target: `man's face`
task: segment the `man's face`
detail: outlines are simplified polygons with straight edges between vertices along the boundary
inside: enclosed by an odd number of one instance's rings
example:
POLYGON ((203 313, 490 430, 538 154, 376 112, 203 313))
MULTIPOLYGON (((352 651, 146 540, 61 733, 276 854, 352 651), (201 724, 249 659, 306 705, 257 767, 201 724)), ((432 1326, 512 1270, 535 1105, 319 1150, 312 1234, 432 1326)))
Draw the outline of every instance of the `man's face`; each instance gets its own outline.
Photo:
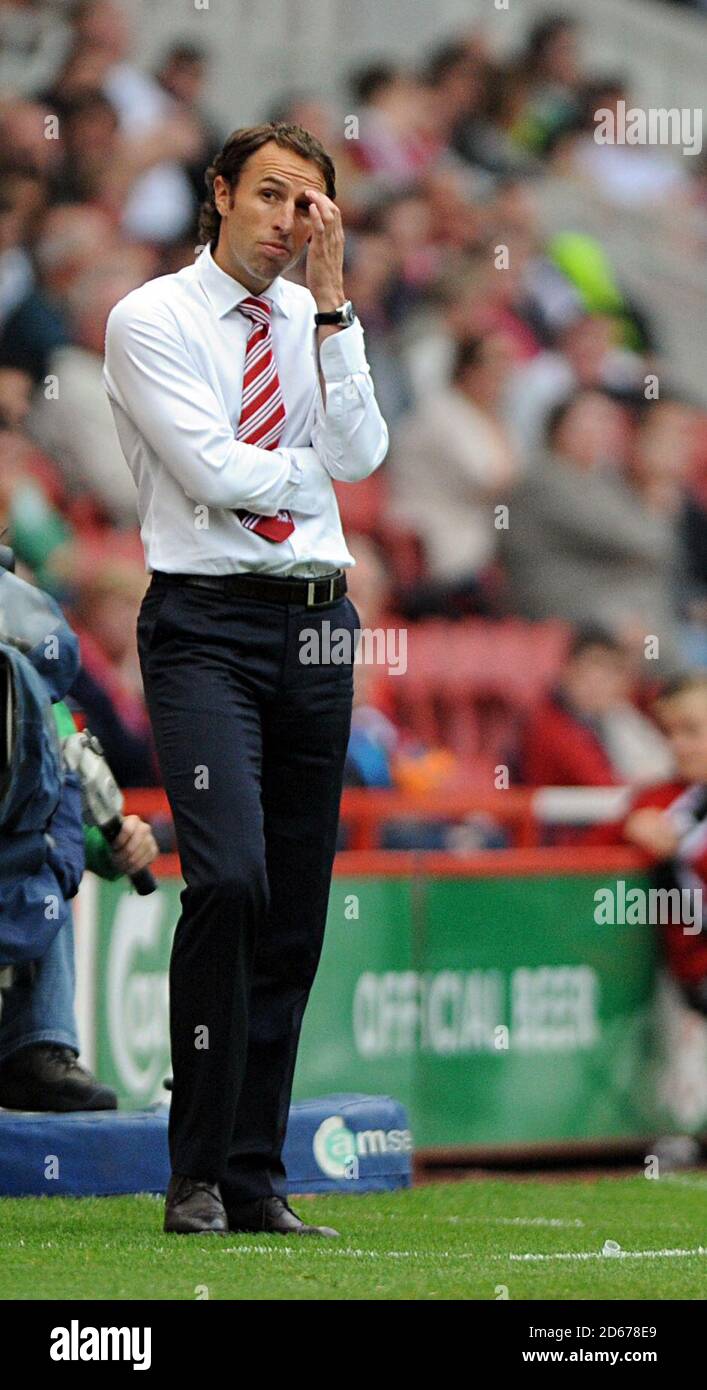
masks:
POLYGON ((33 387, 32 377, 26 372, 12 367, 0 368, 0 422, 11 429, 20 428, 26 419, 30 409, 33 387))
POLYGON ((177 99, 192 105, 198 101, 202 94, 205 78, 205 67, 203 62, 198 59, 174 59, 163 75, 162 79, 165 86, 177 99))
POLYGON ((677 485, 681 484, 689 473, 695 454, 696 418, 693 410, 679 402, 665 401, 652 408, 638 434, 636 442, 636 462, 639 473, 647 482, 652 479, 671 480, 677 485))
POLYGON ((707 689, 692 689, 659 702, 658 709, 660 720, 671 746, 678 774, 689 782, 707 782, 707 689))
POLYGON ((617 403, 597 392, 586 392, 573 405, 558 428, 555 438, 555 450, 565 456, 578 468, 587 471, 610 464, 614 465, 623 462, 626 445, 626 419, 623 408, 617 403))
POLYGON ((490 335, 483 341, 481 361, 467 369, 460 384, 463 391, 483 408, 491 409, 496 404, 506 382, 513 358, 513 347, 506 335, 499 333, 490 335))
POLYGON ((214 255, 215 262, 254 293, 262 291, 278 276, 296 264, 312 234, 308 200, 304 192, 305 188, 315 188, 326 194, 326 183, 323 173, 315 163, 270 141, 248 158, 233 191, 220 175, 215 179, 214 190, 217 208, 222 217, 219 240, 214 255))
POLYGON ((562 679, 563 687, 575 708, 589 717, 597 717, 607 714, 628 699, 630 688, 628 666, 622 654, 600 646, 585 648, 569 662, 562 679))

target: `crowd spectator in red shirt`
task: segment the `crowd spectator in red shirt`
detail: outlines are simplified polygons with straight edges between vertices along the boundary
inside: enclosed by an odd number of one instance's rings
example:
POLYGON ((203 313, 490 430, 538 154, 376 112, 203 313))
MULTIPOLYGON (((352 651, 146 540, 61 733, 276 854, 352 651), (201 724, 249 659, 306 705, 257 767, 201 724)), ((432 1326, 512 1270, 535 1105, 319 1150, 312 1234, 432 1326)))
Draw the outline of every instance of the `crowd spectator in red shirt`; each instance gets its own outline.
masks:
POLYGON ((557 684, 532 712, 521 737, 518 764, 519 775, 524 784, 538 786, 600 786, 643 784, 667 774, 670 764, 668 748, 655 724, 639 711, 631 701, 632 670, 628 654, 618 640, 596 628, 586 628, 576 635, 557 684))

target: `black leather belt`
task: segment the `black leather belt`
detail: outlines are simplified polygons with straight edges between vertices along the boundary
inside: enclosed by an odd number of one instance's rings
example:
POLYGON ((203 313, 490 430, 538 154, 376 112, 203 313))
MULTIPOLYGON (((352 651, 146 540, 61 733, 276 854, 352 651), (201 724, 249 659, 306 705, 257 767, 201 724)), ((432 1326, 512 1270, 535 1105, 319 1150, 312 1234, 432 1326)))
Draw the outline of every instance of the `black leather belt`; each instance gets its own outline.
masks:
POLYGON ((303 604, 307 608, 316 608, 333 603, 348 591, 345 571, 339 569, 319 578, 292 578, 240 573, 214 576, 153 571, 153 580, 212 590, 219 592, 275 602, 303 604))

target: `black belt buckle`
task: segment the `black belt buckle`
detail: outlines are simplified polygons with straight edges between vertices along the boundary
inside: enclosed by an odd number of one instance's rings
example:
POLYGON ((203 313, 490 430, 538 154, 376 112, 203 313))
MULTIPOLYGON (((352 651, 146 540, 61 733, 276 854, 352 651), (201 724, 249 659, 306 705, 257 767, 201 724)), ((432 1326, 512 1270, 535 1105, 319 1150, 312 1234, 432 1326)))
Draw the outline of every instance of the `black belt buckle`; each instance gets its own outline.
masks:
POLYGON ((188 586, 220 591, 225 589, 224 576, 211 576, 189 575, 185 581, 188 586))
POLYGON ((308 580, 307 585, 307 594, 305 604, 307 609, 325 606, 333 602, 335 594, 335 587, 337 580, 340 576, 336 574, 327 579, 308 580), (328 588, 328 593, 327 597, 321 600, 315 600, 315 596, 317 585, 326 584, 328 588))

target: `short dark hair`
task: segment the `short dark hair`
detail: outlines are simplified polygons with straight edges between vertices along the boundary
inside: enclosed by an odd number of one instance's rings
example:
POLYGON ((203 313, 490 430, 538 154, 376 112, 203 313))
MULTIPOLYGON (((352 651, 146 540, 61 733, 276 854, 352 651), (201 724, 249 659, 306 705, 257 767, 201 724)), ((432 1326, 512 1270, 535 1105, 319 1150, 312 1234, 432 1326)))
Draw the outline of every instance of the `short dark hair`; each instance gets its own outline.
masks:
POLYGON ((589 624, 581 626, 575 631, 571 641, 567 657, 572 660, 581 656, 589 650, 600 649, 618 656, 626 656, 626 649, 619 638, 608 630, 598 625, 589 624))
POLYGON ((459 382, 469 367, 477 367, 483 363, 484 345, 485 341, 484 337, 477 335, 466 335, 457 341, 451 375, 454 385, 459 382))
POLYGON ((544 442, 549 448, 553 447, 558 433, 561 427, 577 405, 587 398, 599 397, 618 405, 626 407, 627 403, 615 393, 602 385, 592 386, 578 386, 549 409, 545 417, 543 430, 544 442))
POLYGON ((547 412, 544 418, 543 432, 545 443, 550 447, 554 444, 556 436, 562 424, 580 397, 580 392, 572 391, 569 395, 554 404, 547 412))
POLYGON ((31 161, 21 154, 16 157, 10 154, 0 162, 0 195, 6 205, 4 210, 13 205, 11 195, 13 186, 18 183, 28 181, 45 184, 45 176, 31 161))
POLYGON ((362 104, 367 104, 382 90, 397 80, 401 74, 398 66, 383 60, 371 63, 354 73, 349 82, 351 93, 355 101, 362 104))
POLYGON ((459 66, 464 63, 470 63, 470 52, 467 44, 460 40, 452 40, 439 47, 428 60, 423 71, 423 79, 428 86, 434 87, 440 83, 459 66))
POLYGON ((158 66, 158 71, 162 71, 169 65, 175 63, 182 65, 200 65, 206 63, 208 54, 205 48, 187 39, 182 39, 174 42, 163 54, 158 66))
POLYGON ((116 127, 119 122, 118 114, 113 104, 99 88, 84 90, 64 103, 63 112, 64 121, 70 121, 88 114, 92 115, 101 112, 111 116, 116 127))
POLYGON ((661 381, 660 395, 655 398, 646 398, 642 391, 638 393, 636 404, 636 422, 641 430, 650 425, 656 414, 660 413, 661 408, 678 406, 691 411, 700 411, 702 408, 699 402, 686 391, 670 384, 664 385, 661 381))
POLYGON ((200 212, 198 236, 201 242, 215 248, 219 236, 221 217, 215 204, 214 185, 215 178, 220 175, 226 180, 232 190, 236 187, 240 173, 250 156, 267 143, 273 141, 282 148, 286 148, 315 163, 324 175, 327 196, 334 199, 336 195, 334 163, 315 136, 300 126, 281 122, 268 122, 256 126, 239 128, 228 137, 221 151, 207 170, 205 176, 207 195, 200 212))
POLYGON ((660 705, 688 693, 696 691, 707 694, 707 671, 701 670, 688 670, 679 672, 663 683, 654 701, 654 705, 660 705))
POLYGON ((540 17, 531 27, 528 34, 526 44, 526 51, 527 64, 531 71, 537 72, 541 65, 548 47, 559 33, 566 32, 579 32, 579 23, 574 17, 567 14, 551 13, 540 17))

